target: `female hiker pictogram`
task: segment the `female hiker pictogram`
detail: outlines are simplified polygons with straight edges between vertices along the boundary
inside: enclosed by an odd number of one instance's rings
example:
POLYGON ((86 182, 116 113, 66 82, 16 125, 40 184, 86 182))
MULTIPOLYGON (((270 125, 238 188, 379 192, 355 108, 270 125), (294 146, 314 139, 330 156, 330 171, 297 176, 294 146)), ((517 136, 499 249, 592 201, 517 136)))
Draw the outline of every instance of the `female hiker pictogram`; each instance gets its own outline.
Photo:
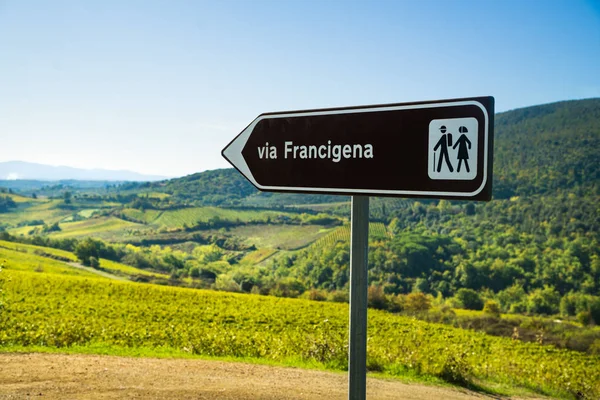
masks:
POLYGON ((460 126, 458 131, 462 134, 456 142, 453 147, 454 150, 458 145, 458 156, 457 156, 459 163, 458 162, 457 172, 460 172, 462 163, 464 159, 464 161, 467 173, 471 172, 468 163, 469 155, 469 151, 471 148, 471 143, 465 134, 465 133, 469 132, 465 126, 460 126))
MULTIPOLYGON (((443 159, 446 158, 446 163, 450 172, 453 172, 454 170, 449 158, 448 151, 448 146, 452 146, 452 134, 450 133, 446 134, 447 127, 443 124, 440 128, 442 135, 432 151, 436 152, 439 146, 440 150, 440 156, 439 161, 437 167, 437 173, 441 172, 442 164, 443 159)), ((435 165, 435 158, 434 159, 434 167, 435 165)), ((435 157, 435 152, 433 156, 435 157)))

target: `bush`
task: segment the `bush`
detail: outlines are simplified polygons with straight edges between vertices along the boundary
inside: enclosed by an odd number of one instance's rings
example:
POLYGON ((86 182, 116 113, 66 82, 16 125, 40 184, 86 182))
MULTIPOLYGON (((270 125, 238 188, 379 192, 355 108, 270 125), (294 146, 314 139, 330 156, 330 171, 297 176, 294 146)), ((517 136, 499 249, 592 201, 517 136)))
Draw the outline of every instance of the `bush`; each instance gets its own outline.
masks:
POLYGON ((89 258, 89 266, 93 268, 98 268, 100 267, 100 263, 99 259, 93 256, 92 256, 90 257, 89 258))
POLYGON ((368 307, 383 310, 387 308, 387 299, 381 286, 368 286, 368 307))
POLYGON ((591 317, 596 325, 600 325, 600 297, 596 297, 591 300, 590 301, 589 310, 591 317))
POLYGON ((462 288, 458 290, 455 296, 463 308, 473 310, 482 310, 484 305, 481 298, 477 292, 471 289, 462 288))
POLYGON ((328 300, 332 302, 347 303, 349 302, 349 293, 345 291, 337 290, 329 293, 328 300))
POLYGON ((578 313, 576 317, 577 321, 583 325, 585 326, 590 325, 592 321, 592 317, 590 312, 588 311, 583 311, 579 313, 578 313))
POLYGON ((316 289, 312 289, 304 293, 304 297, 305 297, 310 300, 317 301, 326 301, 327 299, 326 292, 316 289))
POLYGON ((195 278, 199 278, 200 276, 200 268, 196 266, 190 268, 189 273, 190 277, 195 278))
POLYGON ((486 301, 483 308, 483 313, 492 315, 496 317, 500 317, 500 306, 495 301, 490 300, 486 301))
POLYGON ((404 311, 419 312, 430 310, 431 306, 431 299, 428 295, 418 292, 414 292, 416 293, 411 293, 405 296, 404 301, 404 311))

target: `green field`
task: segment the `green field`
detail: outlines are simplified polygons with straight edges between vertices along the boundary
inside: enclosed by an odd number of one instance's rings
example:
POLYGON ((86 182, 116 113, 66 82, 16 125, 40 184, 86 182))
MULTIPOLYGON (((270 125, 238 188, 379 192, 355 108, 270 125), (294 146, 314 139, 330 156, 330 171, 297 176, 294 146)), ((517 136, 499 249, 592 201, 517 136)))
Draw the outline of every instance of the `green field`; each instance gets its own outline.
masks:
POLYGON ((62 258, 67 259, 71 261, 77 261, 76 257, 73 253, 68 251, 41 246, 26 244, 4 241, 0 240, 0 247, 8 249, 15 250, 32 254, 61 257, 62 258))
MULTIPOLYGON (((78 263, 77 257, 71 252, 46 247, 2 241, 0 241, 0 262, 4 262, 4 267, 8 270, 34 271, 58 274, 89 276, 98 276, 97 274, 73 267, 68 262, 78 263)), ((100 259, 100 267, 102 271, 121 277, 141 277, 168 279, 168 275, 141 269, 120 263, 105 259, 100 259)))
POLYGON ((8 197, 12 199, 15 203, 36 203, 43 202, 43 200, 39 199, 35 199, 28 197, 27 197, 12 193, 0 193, 0 196, 4 197, 8 197))
MULTIPOLYGON (((315 241, 313 245, 316 249, 324 246, 329 246, 337 242, 345 242, 350 241, 351 230, 349 225, 344 225, 333 230, 327 235, 320 238, 319 240, 315 241)), ((385 238, 390 236, 384 224, 379 222, 369 222, 369 236, 372 238, 378 238, 376 237, 385 238)))
POLYGON ((229 229, 228 234, 240 238, 246 245, 254 245, 258 248, 264 248, 290 250, 302 248, 335 230, 337 228, 326 228, 316 225, 248 225, 229 229))
POLYGON ((2 214, 2 221, 16 227, 20 223, 35 220, 42 220, 47 224, 49 224, 60 221, 68 216, 72 215, 74 211, 60 208, 57 206, 62 203, 57 200, 38 200, 28 199, 33 201, 33 205, 26 203, 18 203, 18 208, 12 212, 2 214))
POLYGON ((135 234, 148 229, 145 225, 139 224, 114 217, 100 217, 98 218, 93 218, 82 221, 62 223, 60 225, 61 230, 50 234, 54 238, 81 238, 90 236, 107 240, 113 240, 135 234))
POLYGON ((120 212, 127 218, 132 219, 136 221, 147 223, 151 223, 157 219, 163 211, 157 210, 141 210, 129 208, 125 208, 120 212))
POLYGON ((268 218, 273 218, 284 215, 293 216, 294 214, 276 211, 246 210, 228 209, 213 207, 198 207, 194 208, 186 208, 178 210, 168 210, 163 212, 154 220, 150 223, 169 228, 181 228, 185 225, 192 226, 198 222, 206 222, 213 218, 217 217, 225 220, 246 222, 255 221, 266 222, 268 218))
POLYGON ((73 275, 91 277, 97 277, 94 273, 72 267, 63 261, 55 260, 35 253, 41 251, 36 249, 26 248, 18 245, 14 250, 3 246, 5 242, 0 242, 0 265, 6 272, 15 271, 27 271, 37 273, 43 273, 42 276, 50 276, 48 274, 73 275))
MULTIPOLYGON (((6 307, 0 316, 0 346, 38 346, 67 349, 71 346, 81 346, 112 351, 141 348, 209 356, 245 357, 270 360, 283 363, 294 360, 303 365, 317 365, 342 370, 347 367, 347 335, 348 305, 290 299, 215 292, 37 273, 6 270, 3 280, 6 297, 6 307)), ((527 344, 436 324, 431 324, 382 312, 371 310, 369 314, 368 369, 390 375, 433 376, 453 383, 487 385, 499 384, 522 387, 541 393, 566 397, 598 398, 600 394, 600 357, 533 344, 527 344)))

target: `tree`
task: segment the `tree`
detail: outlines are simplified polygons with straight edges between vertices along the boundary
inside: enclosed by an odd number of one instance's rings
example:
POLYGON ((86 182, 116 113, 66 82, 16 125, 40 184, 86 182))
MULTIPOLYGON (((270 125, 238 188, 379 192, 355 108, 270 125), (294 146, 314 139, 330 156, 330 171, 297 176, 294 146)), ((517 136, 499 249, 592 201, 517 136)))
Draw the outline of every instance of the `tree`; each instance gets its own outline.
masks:
POLYGON ((89 257, 89 264, 92 268, 96 268, 97 270, 100 266, 100 262, 99 259, 93 256, 89 257))
POLYGON ((85 240, 79 243, 76 247, 74 251, 75 254, 82 264, 89 266, 91 265, 90 258, 92 257, 98 259, 100 258, 100 247, 102 243, 91 238, 86 238, 85 240))
POLYGON ((455 297, 465 309, 476 310, 482 310, 484 304, 481 298, 477 292, 471 289, 463 288, 457 291, 455 297))
POLYGON ((536 289, 528 295, 527 302, 527 312, 535 314, 545 314, 549 315, 559 313, 560 294, 551 286, 546 286, 542 289, 536 289))
POLYGON ((72 202, 72 196, 71 192, 67 191, 65 191, 63 195, 64 204, 71 204, 72 202))
POLYGON ((10 208, 16 208, 16 204, 12 198, 8 196, 4 196, 0 197, 0 213, 7 212, 8 212, 10 208))

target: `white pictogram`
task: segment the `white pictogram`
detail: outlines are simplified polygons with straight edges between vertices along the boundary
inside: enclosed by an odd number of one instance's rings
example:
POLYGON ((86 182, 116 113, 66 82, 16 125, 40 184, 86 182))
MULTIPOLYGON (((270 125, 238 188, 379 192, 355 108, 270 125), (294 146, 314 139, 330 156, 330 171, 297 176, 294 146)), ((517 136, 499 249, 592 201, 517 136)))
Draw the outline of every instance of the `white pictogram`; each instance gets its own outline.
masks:
POLYGON ((429 125, 428 160, 428 174, 431 179, 438 180, 473 180, 477 174, 478 122, 476 118, 470 117, 466 118, 440 119, 432 120, 429 125))

